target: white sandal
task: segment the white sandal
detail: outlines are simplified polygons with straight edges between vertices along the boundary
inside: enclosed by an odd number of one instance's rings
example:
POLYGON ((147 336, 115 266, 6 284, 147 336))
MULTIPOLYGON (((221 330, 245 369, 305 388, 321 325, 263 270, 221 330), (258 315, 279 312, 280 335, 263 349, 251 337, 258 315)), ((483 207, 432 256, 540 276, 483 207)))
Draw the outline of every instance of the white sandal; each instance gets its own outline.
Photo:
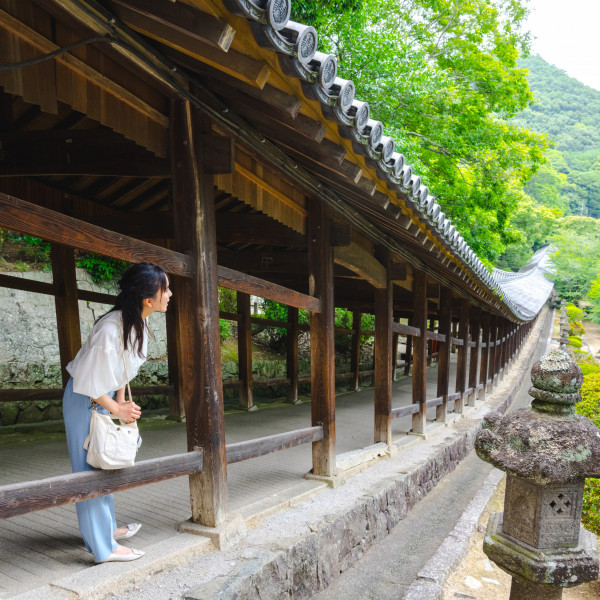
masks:
POLYGON ((128 529, 127 533, 117 536, 113 536, 116 541, 130 538, 137 534, 141 528, 143 524, 137 523, 127 524, 127 529, 128 529))

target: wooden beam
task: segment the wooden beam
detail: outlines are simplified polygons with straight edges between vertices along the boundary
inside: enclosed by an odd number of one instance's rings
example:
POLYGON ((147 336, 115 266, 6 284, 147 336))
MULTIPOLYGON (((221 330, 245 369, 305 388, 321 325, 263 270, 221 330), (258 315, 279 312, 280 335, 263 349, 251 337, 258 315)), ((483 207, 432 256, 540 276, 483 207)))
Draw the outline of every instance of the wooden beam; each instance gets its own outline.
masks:
POLYGON ((374 299, 375 321, 375 339, 374 360, 375 364, 374 391, 374 443, 383 442, 389 445, 392 441, 391 415, 392 403, 392 333, 393 311, 393 286, 391 282, 391 272, 390 268, 391 258, 389 250, 382 248, 379 255, 382 260, 385 272, 385 286, 375 290, 374 299))
POLYGON ((386 283, 387 279, 386 268, 371 254, 354 242, 349 247, 336 247, 334 250, 334 260, 336 264, 341 265, 358 274, 376 288, 381 289, 386 288, 386 283))
POLYGON ((227 445, 227 462, 230 464, 242 461, 298 446, 306 443, 317 442, 323 439, 323 430, 321 426, 316 426, 282 433, 246 441, 239 442, 227 445))
POLYGON ((180 2, 168 4, 159 0, 111 0, 108 4, 108 8, 125 23, 133 29, 157 40, 185 46, 191 51, 197 41, 213 46, 227 53, 235 34, 235 30, 227 22, 218 19, 212 15, 180 2))
POLYGON ((237 311, 240 317, 238 324, 238 377, 241 383, 239 390, 239 403, 240 407, 246 410, 256 409, 253 403, 252 382, 252 340, 250 306, 250 295, 242 292, 237 292, 237 311))
POLYGON ((321 143, 326 133, 326 127, 319 121, 313 119, 301 113, 290 115, 288 111, 280 109, 276 106, 268 106, 263 98, 258 99, 235 88, 224 84, 216 79, 211 78, 207 83, 213 93, 217 93, 221 96, 225 104, 229 106, 239 115, 253 123, 260 131, 266 135, 273 133, 275 139, 285 140, 287 136, 291 135, 295 138, 299 135, 314 142, 321 143))
MULTIPOLYGON (((62 388, 51 388, 41 389, 37 388, 31 389, 16 388, 10 389, 0 389, 0 402, 18 402, 39 401, 61 399, 64 393, 64 389, 62 388)), ((174 387, 171 385, 157 385, 153 386, 131 386, 132 396, 146 395, 168 395, 174 393, 174 387)))
POLYGON ((278 246, 306 247, 307 242, 305 236, 263 214, 257 213, 216 213, 217 239, 218 243, 232 243, 255 244, 278 246))
POLYGON ((202 448, 204 455, 203 472, 190 476, 190 496, 193 521, 213 528, 223 522, 227 514, 227 474, 220 344, 215 214, 213 177, 202 172, 201 154, 212 151, 202 145, 201 135, 210 132, 210 123, 187 101, 174 100, 172 104, 171 121, 171 150, 173 174, 173 204, 178 248, 193 257, 193 279, 177 283, 179 318, 180 367, 182 371, 182 386, 180 390, 185 406, 188 449, 202 448))
POLYGON ((161 178, 170 178, 169 162, 156 156, 151 152, 107 129, 98 130, 38 131, 30 131, 10 133, 0 133, 0 176, 82 175, 91 176, 161 178))
POLYGON ((206 174, 226 174, 234 172, 235 168, 235 146, 233 137, 209 134, 202 135, 202 143, 207 147, 211 148, 211 152, 202 156, 203 164, 203 169, 206 174))
POLYGON ((323 439, 313 443, 313 475, 331 477, 336 474, 335 395, 334 303, 333 252, 330 243, 330 225, 329 212, 325 203, 318 199, 310 198, 306 202, 309 208, 308 229, 309 273, 310 293, 320 300, 321 308, 320 312, 312 312, 310 320, 311 380, 311 417, 313 426, 321 425, 323 429, 323 439))
POLYGON ((134 263, 148 261, 162 266, 168 273, 189 278, 192 274, 191 260, 189 256, 118 234, 82 221, 19 199, 0 192, 0 226, 20 232, 43 238, 48 241, 134 263))
POLYGON ((0 287, 48 295, 55 295, 58 293, 59 289, 56 283, 41 282, 4 274, 0 274, 0 287))
POLYGON ((290 198, 275 188, 259 176, 238 163, 235 163, 235 171, 254 183, 259 187, 267 192, 276 198, 285 205, 292 209, 304 217, 306 217, 307 213, 306 209, 295 202, 290 198))
POLYGON ((161 46, 166 56, 193 72, 203 76, 208 89, 212 89, 213 79, 222 82, 230 88, 237 90, 245 95, 258 100, 267 107, 280 111, 294 118, 298 115, 301 107, 301 101, 295 96, 285 92, 267 83, 264 87, 260 88, 254 84, 247 83, 216 68, 207 64, 196 61, 187 55, 176 51, 166 46, 161 46))
MULTIPOLYGON (((419 405, 419 411, 413 414, 412 421, 412 432, 424 435, 426 426, 426 403, 427 387, 426 383, 427 367, 427 340, 425 335, 413 338, 413 360, 412 391, 412 402, 419 405)), ((414 300, 413 323, 423 333, 427 328, 427 320, 426 273, 415 269, 413 290, 414 300)))
POLYGON ((70 375, 66 369, 67 364, 74 359, 81 346, 81 335, 74 253, 73 248, 52 244, 51 249, 52 275, 54 283, 58 288, 58 292, 55 296, 55 302, 57 329, 63 387, 67 385, 70 375))
POLYGON ((255 295, 316 313, 321 312, 321 301, 319 298, 300 293, 276 284, 220 266, 218 267, 219 279, 219 286, 225 287, 255 295))
POLYGON ((407 280, 407 267, 406 263, 391 263, 390 268, 393 282, 403 282, 407 280))
MULTIPOLYGON (((135 94, 116 83, 112 80, 69 53, 63 53, 54 59, 89 80, 93 86, 97 86, 114 97, 119 101, 128 105, 152 121, 165 128, 168 128, 168 117, 144 101, 135 94)), ((45 54, 58 50, 58 46, 3 10, 0 10, 0 26, 14 34, 45 54)))
POLYGON ((224 52, 220 49, 198 40, 194 44, 193 49, 189 50, 182 44, 156 40, 159 48, 170 58, 186 68, 197 72, 202 70, 200 66, 203 63, 233 78, 259 89, 264 88, 272 73, 268 65, 263 61, 233 49, 224 52))

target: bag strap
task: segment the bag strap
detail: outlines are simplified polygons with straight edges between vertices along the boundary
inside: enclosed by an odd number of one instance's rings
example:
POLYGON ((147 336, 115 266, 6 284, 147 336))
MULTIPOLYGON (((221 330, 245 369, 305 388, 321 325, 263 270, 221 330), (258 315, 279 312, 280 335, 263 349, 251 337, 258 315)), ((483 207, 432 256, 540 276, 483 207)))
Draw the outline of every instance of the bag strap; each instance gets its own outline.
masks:
POLYGON ((132 401, 132 396, 130 388, 129 379, 127 371, 126 363, 124 354, 124 350, 123 348, 122 355, 124 368, 125 376, 126 374, 128 396, 128 400, 125 401, 133 402, 132 401))

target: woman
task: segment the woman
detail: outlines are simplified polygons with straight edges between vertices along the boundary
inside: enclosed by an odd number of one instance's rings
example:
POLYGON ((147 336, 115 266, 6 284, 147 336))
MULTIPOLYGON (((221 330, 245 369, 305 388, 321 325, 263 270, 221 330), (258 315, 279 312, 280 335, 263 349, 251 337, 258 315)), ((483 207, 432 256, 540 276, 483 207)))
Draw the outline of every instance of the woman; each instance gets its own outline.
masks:
MULTIPOLYGON (((89 430, 91 418, 92 398, 100 412, 113 414, 125 421, 132 422, 141 416, 141 408, 134 403, 125 401, 125 386, 137 373, 140 366, 146 360, 148 327, 146 319, 154 312, 166 312, 171 294, 168 278, 161 267, 147 263, 132 265, 119 280, 120 290, 114 308, 96 322, 87 340, 67 369, 71 376, 63 396, 63 412, 68 446, 73 472, 94 470, 86 461, 87 451, 82 447, 89 430)), ((114 510, 113 494, 78 502, 76 506, 80 530, 88 551, 92 552, 97 562, 128 561, 139 559, 145 553, 117 544, 116 540, 131 538, 139 531, 141 524, 131 524, 126 527, 117 528, 114 510)))

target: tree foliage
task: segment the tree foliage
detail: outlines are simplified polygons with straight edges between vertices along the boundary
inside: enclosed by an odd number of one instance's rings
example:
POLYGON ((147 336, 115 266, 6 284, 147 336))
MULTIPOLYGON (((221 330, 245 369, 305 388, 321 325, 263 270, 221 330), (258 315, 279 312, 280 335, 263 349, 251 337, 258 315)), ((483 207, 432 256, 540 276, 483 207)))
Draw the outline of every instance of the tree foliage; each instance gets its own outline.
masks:
POLYGON ((369 102, 373 116, 383 122, 387 132, 396 140, 399 149, 423 178, 467 241, 482 258, 494 259, 512 239, 507 227, 510 216, 518 202, 511 190, 515 183, 524 185, 543 160, 544 138, 514 124, 510 119, 532 101, 524 70, 517 65, 519 55, 528 51, 529 35, 520 30, 525 15, 524 0, 347 0, 343 2, 295 2, 294 18, 313 24, 319 32, 321 49, 335 54, 339 60, 339 76, 354 80, 359 98, 369 102))
POLYGON ((600 223, 594 219, 587 217, 566 217, 556 221, 559 228, 557 234, 551 239, 555 252, 552 257, 553 271, 552 277, 558 295, 570 301, 579 301, 588 294, 593 280, 598 277, 600 270, 600 223))
POLYGON ((548 153, 549 163, 536 175, 526 190, 537 202, 550 206, 559 206, 565 214, 574 214, 600 218, 600 122, 598 118, 600 111, 600 92, 568 76, 564 71, 548 63, 538 56, 531 56, 519 63, 529 71, 528 80, 537 102, 517 115, 512 121, 517 125, 550 135, 556 148, 548 153))

